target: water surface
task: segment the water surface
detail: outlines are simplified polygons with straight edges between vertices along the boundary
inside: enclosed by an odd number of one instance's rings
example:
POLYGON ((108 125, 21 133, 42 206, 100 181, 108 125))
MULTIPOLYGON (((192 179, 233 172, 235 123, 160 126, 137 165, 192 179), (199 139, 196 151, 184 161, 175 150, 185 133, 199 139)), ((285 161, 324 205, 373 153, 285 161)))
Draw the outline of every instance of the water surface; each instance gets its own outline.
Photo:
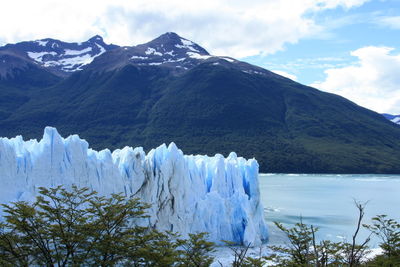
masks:
MULTIPOLYGON (((266 219, 270 230, 270 244, 277 244, 285 242, 282 233, 273 226, 273 221, 281 222, 288 226, 293 226, 301 216, 304 223, 311 224, 320 228, 318 238, 329 239, 336 242, 345 239, 350 241, 356 227, 358 212, 354 204, 355 200, 366 204, 364 223, 370 223, 370 219, 377 214, 386 214, 390 217, 400 221, 400 175, 328 175, 284 174, 260 174, 260 182, 261 200, 264 206, 266 219)), ((364 229, 360 232, 360 241, 368 236, 369 232, 364 229)), ((373 239, 371 243, 372 248, 377 246, 378 240, 373 239)))

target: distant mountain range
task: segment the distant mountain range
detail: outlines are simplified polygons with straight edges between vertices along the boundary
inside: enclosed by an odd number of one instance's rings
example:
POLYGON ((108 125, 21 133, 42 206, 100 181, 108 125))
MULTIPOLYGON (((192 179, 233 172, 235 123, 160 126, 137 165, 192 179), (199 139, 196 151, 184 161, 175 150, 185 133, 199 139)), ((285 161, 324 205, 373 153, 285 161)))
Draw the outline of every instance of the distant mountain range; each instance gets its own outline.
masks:
POLYGON ((96 36, 83 43, 69 43, 48 39, 7 45, 0 48, 0 136, 10 137, 21 134, 30 138, 39 138, 45 126, 56 126, 63 135, 77 133, 97 149, 107 148, 114 149, 125 145, 142 146, 146 149, 173 141, 187 153, 226 154, 233 150, 247 158, 254 157, 259 161, 262 172, 366 173, 400 173, 400 126, 389 121, 379 114, 359 106, 342 97, 302 85, 264 69, 229 57, 210 55, 204 48, 174 33, 166 33, 148 43, 130 47, 107 45, 100 36, 96 36))

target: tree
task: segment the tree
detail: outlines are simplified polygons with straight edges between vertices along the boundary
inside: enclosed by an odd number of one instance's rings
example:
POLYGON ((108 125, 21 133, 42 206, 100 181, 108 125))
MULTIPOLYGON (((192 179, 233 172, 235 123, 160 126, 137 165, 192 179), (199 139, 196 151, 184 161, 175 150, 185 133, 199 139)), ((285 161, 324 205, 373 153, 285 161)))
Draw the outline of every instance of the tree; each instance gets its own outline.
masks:
POLYGON ((215 244, 206 240, 207 233, 202 232, 195 234, 189 234, 189 239, 186 240, 180 239, 177 242, 178 247, 180 247, 181 257, 180 256, 181 266, 192 267, 201 267, 210 266, 214 260, 214 258, 210 256, 210 253, 214 251, 215 244))
POLYGON ((3 205, 6 219, 2 227, 0 248, 3 261, 12 262, 17 261, 22 265, 61 266, 93 265, 100 266, 111 266, 121 261, 128 248, 132 248, 132 243, 138 236, 143 237, 145 233, 144 228, 132 226, 132 220, 143 217, 147 206, 142 204, 136 199, 123 197, 122 195, 114 194, 109 198, 101 197, 94 191, 90 192, 87 188, 78 188, 74 185, 70 192, 60 186, 52 189, 40 188, 39 195, 33 205, 26 202, 17 202, 10 205, 3 205))
POLYGON ((124 196, 120 194, 113 194, 109 197, 100 196, 95 192, 88 189, 74 186, 69 191, 59 186, 52 189, 40 188, 39 195, 34 203, 22 202, 16 202, 9 205, 3 205, 5 214, 5 222, 0 225, 0 266, 114 266, 118 265, 139 266, 209 266, 214 259, 206 254, 213 250, 214 243, 206 242, 204 233, 190 235, 188 240, 180 239, 178 235, 169 232, 163 233, 149 227, 141 227, 134 223, 147 217, 145 211, 149 206, 142 203, 137 199, 124 196))
POLYGON ((365 204, 355 202, 358 212, 358 218, 356 230, 352 237, 352 243, 344 242, 333 242, 325 240, 317 242, 315 235, 318 229, 313 226, 309 226, 303 223, 300 217, 300 222, 291 228, 287 228, 280 223, 275 222, 276 227, 285 233, 289 242, 286 246, 272 246, 271 248, 275 253, 265 259, 275 262, 275 266, 291 266, 295 267, 308 266, 324 267, 329 266, 360 266, 362 260, 368 252, 367 245, 370 239, 369 237, 361 244, 357 244, 357 238, 362 222, 364 215, 365 204))
POLYGON ((345 262, 349 267, 358 266, 361 264, 362 259, 369 253, 367 244, 371 240, 369 235, 364 242, 359 245, 356 241, 359 231, 360 230, 365 213, 365 207, 366 203, 363 204, 354 200, 355 205, 358 210, 358 218, 357 223, 356 230, 352 237, 352 243, 343 242, 340 245, 342 249, 341 250, 345 256, 345 262))
POLYGON ((372 225, 363 225, 368 229, 375 235, 379 237, 381 241, 380 246, 383 251, 383 255, 380 255, 371 261, 370 265, 383 266, 400 266, 400 225, 396 220, 387 218, 387 215, 378 215, 372 219, 372 225))
POLYGON ((175 266, 179 266, 178 264, 180 260, 180 251, 177 250, 178 245, 176 241, 176 235, 172 233, 168 232, 163 233, 155 230, 152 230, 144 239, 140 239, 141 245, 136 252, 133 250, 127 254, 128 258, 128 262, 127 266, 147 266, 156 267, 175 266))
POLYGON ((303 223, 302 218, 300 218, 300 222, 296 223, 294 227, 290 228, 287 228, 280 223, 274 222, 278 229, 284 232, 289 242, 286 246, 271 246, 271 248, 275 253, 268 257, 267 258, 272 261, 277 263, 273 266, 309 266, 313 264, 316 259, 312 251, 313 236, 314 230, 310 227, 303 223))

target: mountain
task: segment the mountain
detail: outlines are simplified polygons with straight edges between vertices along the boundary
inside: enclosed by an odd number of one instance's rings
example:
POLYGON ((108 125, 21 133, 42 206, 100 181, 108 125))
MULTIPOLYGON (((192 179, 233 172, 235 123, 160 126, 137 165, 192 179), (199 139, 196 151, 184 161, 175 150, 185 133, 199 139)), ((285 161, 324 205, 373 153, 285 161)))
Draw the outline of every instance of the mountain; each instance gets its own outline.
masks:
POLYGON ((383 113, 385 114, 382 114, 385 118, 393 122, 393 123, 400 124, 400 115, 394 115, 383 113))
POLYGON ((117 48, 119 46, 105 44, 102 37, 97 35, 82 43, 69 43, 49 38, 33 41, 17 43, 18 44, 8 44, 0 48, 0 76, 5 77, 8 75, 12 75, 12 68, 19 67, 23 68, 24 64, 32 63, 44 68, 58 76, 67 76, 69 73, 82 70, 83 66, 90 64, 93 60, 95 58, 107 51, 117 48))
POLYGON ((68 189, 74 184, 94 190, 101 195, 110 195, 114 193, 123 193, 127 196, 138 198, 144 203, 152 204, 145 214, 149 216, 142 222, 160 230, 178 232, 186 238, 189 233, 207 232, 211 241, 221 244, 223 240, 239 243, 258 245, 268 237, 260 197, 258 178, 258 163, 254 160, 246 160, 231 153, 227 159, 218 154, 214 157, 198 156, 187 156, 172 143, 168 146, 162 145, 146 154, 142 148, 127 147, 116 150, 112 153, 108 150, 98 151, 88 149, 88 143, 75 135, 64 139, 58 133, 56 129, 47 127, 41 141, 23 141, 22 137, 10 139, 0 137, 0 193, 0 204, 18 201, 32 201, 37 196, 39 187, 54 187, 61 184, 68 189))
POLYGON ((23 78, 32 82, 32 86, 17 86, 17 79, 0 79, 0 91, 11 100, 0 104, 0 136, 13 136, 20 134, 30 138, 40 138, 43 128, 49 125, 54 126, 64 135, 77 133, 97 149, 121 147, 125 145, 140 146, 149 149, 163 143, 174 142, 187 153, 204 154, 227 153, 234 151, 247 158, 255 157, 260 164, 260 170, 264 172, 327 173, 400 173, 400 127, 392 123, 379 114, 359 106, 340 96, 323 92, 298 83, 256 66, 228 57, 210 55, 204 48, 174 33, 166 33, 148 43, 131 47, 115 47, 94 58, 92 62, 74 71, 55 76, 55 71, 28 61, 34 68, 31 75, 21 72, 23 78), (47 82, 43 85, 33 84, 37 80, 47 82))
POLYGON ((169 32, 147 43, 131 47, 123 47, 114 50, 94 60, 93 64, 88 65, 87 69, 96 72, 106 72, 120 69, 126 66, 135 66, 139 67, 146 66, 158 66, 168 70, 174 74, 178 74, 183 73, 203 63, 213 64, 215 66, 221 65, 230 68, 234 68, 245 72, 280 77, 280 76, 261 68, 234 59, 230 57, 223 57, 210 55, 205 49, 189 40, 181 37, 175 33, 169 32))

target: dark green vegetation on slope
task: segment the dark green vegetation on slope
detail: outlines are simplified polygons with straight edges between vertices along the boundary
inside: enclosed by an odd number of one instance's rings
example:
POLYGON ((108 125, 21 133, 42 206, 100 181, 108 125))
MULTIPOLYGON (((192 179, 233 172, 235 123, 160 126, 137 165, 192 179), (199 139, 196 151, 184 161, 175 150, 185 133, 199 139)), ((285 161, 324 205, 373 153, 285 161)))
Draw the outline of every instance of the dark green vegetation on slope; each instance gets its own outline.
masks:
POLYGON ((49 73, 43 73, 37 69, 29 70, 37 74, 18 79, 21 83, 25 79, 39 79, 42 84, 33 83, 28 87, 29 80, 19 87, 8 79, 0 79, 0 136, 22 135, 26 138, 41 138, 44 126, 55 126, 63 136, 76 133, 87 140, 91 147, 98 149, 109 148, 113 149, 125 146, 142 146, 147 150, 163 143, 175 142, 185 153, 208 154, 236 152, 241 156, 258 159, 262 172, 310 173, 400 173, 400 127, 387 120, 381 115, 361 107, 339 96, 322 92, 276 75, 267 76, 247 73, 225 65, 216 65, 206 61, 187 71, 177 75, 170 69, 157 66, 137 66, 129 65, 115 70, 99 72, 95 70, 96 59, 87 70, 77 72, 62 80, 49 73))

